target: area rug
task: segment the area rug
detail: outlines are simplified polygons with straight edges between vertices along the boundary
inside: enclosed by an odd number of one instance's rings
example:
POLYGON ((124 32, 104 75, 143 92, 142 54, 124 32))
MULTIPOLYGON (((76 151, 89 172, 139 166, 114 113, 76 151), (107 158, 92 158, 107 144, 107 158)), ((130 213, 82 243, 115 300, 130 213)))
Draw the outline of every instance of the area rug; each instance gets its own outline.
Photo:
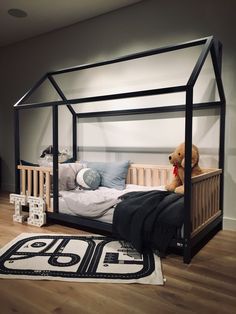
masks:
POLYGON ((0 278, 26 279, 43 280, 57 280, 66 281, 89 282, 128 283, 135 283, 159 285, 163 285, 163 279, 160 259, 150 250, 140 254, 128 243, 124 241, 118 241, 108 237, 96 235, 79 235, 22 233, 0 250, 0 278))

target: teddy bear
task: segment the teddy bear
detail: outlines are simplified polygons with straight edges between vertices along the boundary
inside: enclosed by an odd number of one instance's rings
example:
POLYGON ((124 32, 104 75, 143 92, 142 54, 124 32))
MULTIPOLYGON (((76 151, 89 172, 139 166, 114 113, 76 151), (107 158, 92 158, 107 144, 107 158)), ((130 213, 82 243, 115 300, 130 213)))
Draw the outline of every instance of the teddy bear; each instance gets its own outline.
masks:
MULTIPOLYGON (((165 186, 166 190, 171 191, 173 191, 177 193, 184 194, 184 178, 185 156, 185 143, 182 143, 177 147, 173 153, 169 155, 169 161, 173 166, 174 167, 173 172, 174 177, 171 183, 165 186)), ((199 160, 199 153, 198 148, 194 145, 192 145, 192 160, 191 164, 192 168, 191 177, 193 177, 202 173, 203 173, 202 169, 200 168, 198 164, 199 160)))

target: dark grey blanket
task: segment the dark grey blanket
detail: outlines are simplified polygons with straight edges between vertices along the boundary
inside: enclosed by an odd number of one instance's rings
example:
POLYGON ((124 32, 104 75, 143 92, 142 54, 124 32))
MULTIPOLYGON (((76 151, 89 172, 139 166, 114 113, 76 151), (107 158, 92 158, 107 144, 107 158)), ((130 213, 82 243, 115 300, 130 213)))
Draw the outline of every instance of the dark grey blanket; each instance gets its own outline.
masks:
POLYGON ((184 211, 184 199, 183 195, 165 191, 158 191, 154 191, 136 192, 132 192, 125 194, 120 197, 122 201, 118 203, 115 209, 113 219, 113 234, 118 237, 130 242, 140 253, 147 247, 159 250, 161 253, 165 253, 168 246, 172 238, 175 236, 177 229, 181 227, 183 223, 184 211))

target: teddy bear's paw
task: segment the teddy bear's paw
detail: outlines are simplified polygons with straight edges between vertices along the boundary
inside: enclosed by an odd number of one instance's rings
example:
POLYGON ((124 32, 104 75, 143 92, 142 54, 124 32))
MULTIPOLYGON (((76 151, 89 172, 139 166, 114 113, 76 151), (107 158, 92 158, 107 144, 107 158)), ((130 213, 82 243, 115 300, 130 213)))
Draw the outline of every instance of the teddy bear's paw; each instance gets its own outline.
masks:
POLYGON ((168 185, 166 185, 165 188, 167 191, 174 192, 176 187, 177 186, 174 186, 170 184, 168 185))
POLYGON ((183 194, 184 194, 184 186, 183 185, 178 187, 174 190, 176 192, 174 193, 183 194))

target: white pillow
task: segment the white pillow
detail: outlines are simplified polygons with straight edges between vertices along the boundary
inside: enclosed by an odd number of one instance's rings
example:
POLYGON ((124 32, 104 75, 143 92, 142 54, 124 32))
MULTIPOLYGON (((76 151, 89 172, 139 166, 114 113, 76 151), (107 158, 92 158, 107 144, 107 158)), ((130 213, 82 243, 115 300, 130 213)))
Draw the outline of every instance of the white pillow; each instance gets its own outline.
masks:
POLYGON ((66 163, 62 164, 59 164, 59 171, 58 175, 59 183, 59 191, 65 190, 66 191, 75 189, 77 185, 76 184, 76 176, 79 171, 83 168, 83 164, 79 163, 66 163))

